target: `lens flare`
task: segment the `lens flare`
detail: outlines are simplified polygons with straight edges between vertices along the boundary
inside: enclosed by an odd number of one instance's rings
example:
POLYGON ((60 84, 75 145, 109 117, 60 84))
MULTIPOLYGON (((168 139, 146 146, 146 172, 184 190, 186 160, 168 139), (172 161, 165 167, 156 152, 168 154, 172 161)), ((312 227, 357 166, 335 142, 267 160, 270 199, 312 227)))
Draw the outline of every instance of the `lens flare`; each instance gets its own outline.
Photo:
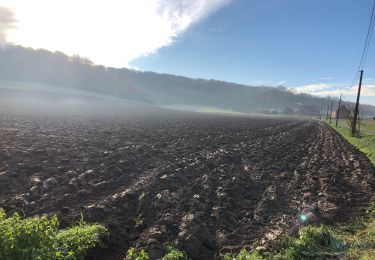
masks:
POLYGON ((300 217, 299 217, 302 222, 306 222, 308 220, 308 216, 305 214, 301 214, 300 217))

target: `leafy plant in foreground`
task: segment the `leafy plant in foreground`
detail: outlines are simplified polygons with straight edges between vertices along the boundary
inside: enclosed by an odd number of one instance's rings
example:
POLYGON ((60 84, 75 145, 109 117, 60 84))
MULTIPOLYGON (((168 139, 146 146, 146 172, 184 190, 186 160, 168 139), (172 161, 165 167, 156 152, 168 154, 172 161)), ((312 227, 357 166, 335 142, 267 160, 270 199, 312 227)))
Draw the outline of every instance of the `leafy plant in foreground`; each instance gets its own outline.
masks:
POLYGON ((126 259, 129 260, 149 260, 149 257, 147 253, 143 250, 139 251, 133 247, 132 247, 127 251, 127 255, 126 259))
POLYGON ((185 252, 183 252, 171 246, 167 246, 167 251, 166 255, 163 256, 162 260, 187 260, 188 258, 185 252))
POLYGON ((56 216, 48 217, 45 215, 22 219, 17 212, 8 218, 4 211, 0 208, 0 259, 12 260, 45 259, 83 259, 89 249, 94 247, 100 243, 99 237, 108 231, 104 226, 97 224, 89 224, 81 220, 77 225, 63 230, 58 229, 59 223, 56 216))
POLYGON ((224 260, 261 260, 263 259, 261 255, 256 251, 250 252, 245 249, 242 249, 238 255, 236 256, 232 254, 227 254, 224 256, 224 260))

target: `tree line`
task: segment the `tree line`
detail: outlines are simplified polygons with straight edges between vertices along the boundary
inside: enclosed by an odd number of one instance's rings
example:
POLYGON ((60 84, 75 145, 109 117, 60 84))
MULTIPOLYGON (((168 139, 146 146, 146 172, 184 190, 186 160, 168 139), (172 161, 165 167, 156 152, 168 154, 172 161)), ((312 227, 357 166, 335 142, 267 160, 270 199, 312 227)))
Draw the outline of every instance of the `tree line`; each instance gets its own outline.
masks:
MULTIPOLYGON (((77 55, 69 56, 61 52, 53 52, 42 49, 35 49, 12 45, 0 48, 0 80, 36 82, 96 92, 141 102, 159 105, 172 105, 177 104, 207 106, 213 106, 240 112, 282 111, 298 112, 301 107, 314 107, 314 113, 321 108, 326 108, 330 97, 318 97, 306 94, 295 94, 282 87, 256 87, 221 81, 216 80, 196 79, 180 76, 150 72, 144 72, 123 68, 114 68, 97 65, 88 59, 77 55)), ((363 104, 362 109, 365 115, 375 115, 375 107, 363 104)))

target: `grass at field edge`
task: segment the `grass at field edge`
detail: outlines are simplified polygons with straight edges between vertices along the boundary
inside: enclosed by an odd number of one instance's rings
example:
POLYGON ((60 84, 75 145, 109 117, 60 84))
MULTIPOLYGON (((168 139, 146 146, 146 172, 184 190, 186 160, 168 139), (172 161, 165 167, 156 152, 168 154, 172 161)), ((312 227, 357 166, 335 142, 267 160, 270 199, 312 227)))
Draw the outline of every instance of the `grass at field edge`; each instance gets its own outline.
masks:
POLYGON ((344 126, 340 125, 337 127, 335 127, 334 123, 330 124, 327 122, 328 126, 329 125, 345 139, 368 157, 368 158, 373 164, 375 167, 375 135, 371 135, 364 132, 368 129, 363 126, 362 127, 362 132, 361 132, 359 137, 353 137, 349 128, 344 126))
MULTIPOLYGON (((352 224, 344 227, 339 230, 343 238, 349 246, 349 249, 345 259, 363 259, 361 260, 373 259, 375 252, 375 200, 369 208, 369 214, 367 218, 352 224)), ((362 131, 359 137, 353 137, 350 128, 340 123, 337 128, 334 123, 331 124, 327 122, 330 126, 346 140, 364 154, 365 154, 375 167, 375 135, 368 134, 373 128, 371 124, 362 123, 362 131)))

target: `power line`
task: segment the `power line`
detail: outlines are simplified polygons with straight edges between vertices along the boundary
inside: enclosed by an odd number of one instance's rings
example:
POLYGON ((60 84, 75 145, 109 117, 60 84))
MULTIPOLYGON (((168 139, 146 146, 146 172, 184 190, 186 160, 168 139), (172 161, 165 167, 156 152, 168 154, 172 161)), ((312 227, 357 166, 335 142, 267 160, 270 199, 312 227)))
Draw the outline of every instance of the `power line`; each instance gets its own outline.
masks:
POLYGON ((363 65, 361 69, 363 69, 364 64, 365 64, 368 52, 370 48, 370 44, 371 42, 374 29, 375 20, 375 16, 374 12, 375 8, 375 2, 374 0, 373 14, 372 12, 373 17, 372 24, 370 30, 369 40, 368 43, 364 58, 363 62, 362 66, 363 65))
POLYGON ((359 71, 357 71, 357 73, 351 85, 350 89, 352 89, 354 86, 357 80, 359 75, 359 71))
POLYGON ((357 75, 358 77, 358 72, 363 69, 364 64, 367 57, 367 55, 371 40, 373 32, 374 25, 375 19, 375 0, 374 1, 371 16, 368 29, 365 43, 362 54, 360 62, 358 69, 357 75))
POLYGON ((363 69, 367 56, 372 37, 375 20, 375 0, 374 1, 371 16, 367 32, 366 39, 361 58, 357 73, 354 81, 352 87, 353 87, 358 75, 359 70, 360 72, 360 77, 358 91, 354 114, 353 118, 352 127, 352 133, 353 137, 356 132, 356 126, 357 116, 359 109, 359 102, 360 96, 363 77, 363 69))

